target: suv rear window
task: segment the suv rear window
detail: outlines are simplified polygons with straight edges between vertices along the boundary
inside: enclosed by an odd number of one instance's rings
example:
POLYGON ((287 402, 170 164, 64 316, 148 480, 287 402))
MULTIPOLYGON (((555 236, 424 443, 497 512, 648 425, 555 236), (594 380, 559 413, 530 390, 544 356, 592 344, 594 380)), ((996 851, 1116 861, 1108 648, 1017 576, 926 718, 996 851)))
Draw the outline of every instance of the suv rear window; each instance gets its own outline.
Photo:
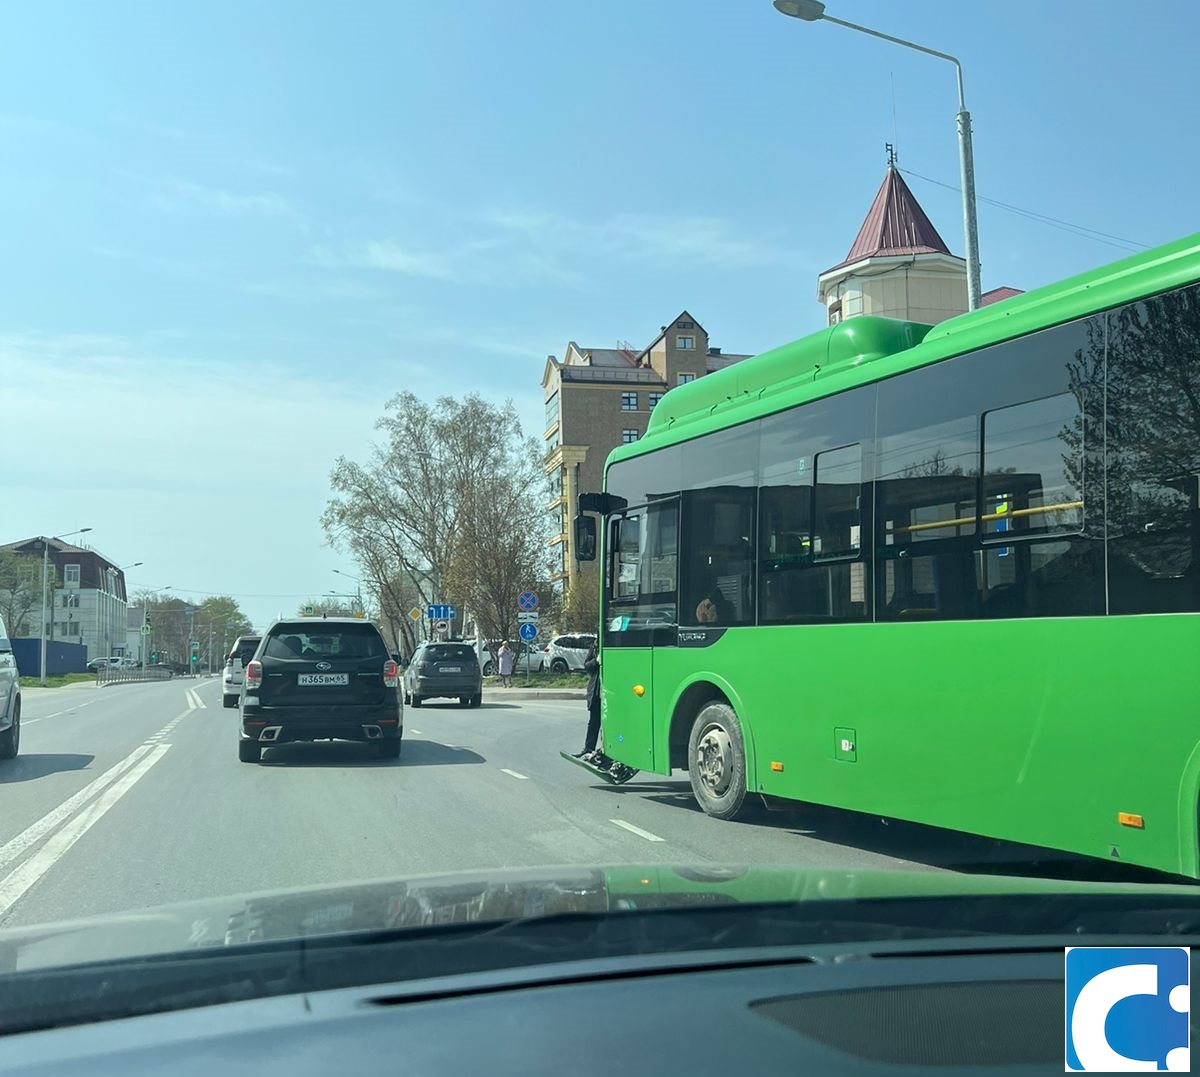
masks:
POLYGON ((439 644, 426 647, 423 654, 423 660, 427 661, 466 660, 476 660, 476 655, 473 648, 465 645, 451 644, 439 644))
POLYGON ((260 638, 256 637, 240 641, 234 656, 242 663, 244 668, 252 658, 260 642, 260 638))
POLYGON ((350 625, 333 623, 318 625, 305 623, 292 625, 280 625, 269 635, 264 651, 264 657, 284 659, 302 658, 311 659, 344 657, 359 659, 388 657, 382 638, 374 626, 367 623, 350 625))

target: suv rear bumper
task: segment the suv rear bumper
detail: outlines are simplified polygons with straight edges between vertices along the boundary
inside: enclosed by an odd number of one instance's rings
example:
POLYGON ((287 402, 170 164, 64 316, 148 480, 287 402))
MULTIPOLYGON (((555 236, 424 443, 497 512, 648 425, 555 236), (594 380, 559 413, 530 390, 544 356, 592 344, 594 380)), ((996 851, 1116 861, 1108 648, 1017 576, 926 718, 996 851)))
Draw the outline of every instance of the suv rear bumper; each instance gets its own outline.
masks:
POLYGON ((257 741, 270 744, 330 739, 365 741, 401 739, 403 729, 403 715, 399 707, 384 704, 371 706, 315 707, 243 707, 240 718, 240 739, 257 741))
POLYGON ((482 690, 481 682, 472 677, 462 679, 452 678, 425 679, 418 677, 413 680, 415 694, 423 698, 455 698, 480 694, 482 690))

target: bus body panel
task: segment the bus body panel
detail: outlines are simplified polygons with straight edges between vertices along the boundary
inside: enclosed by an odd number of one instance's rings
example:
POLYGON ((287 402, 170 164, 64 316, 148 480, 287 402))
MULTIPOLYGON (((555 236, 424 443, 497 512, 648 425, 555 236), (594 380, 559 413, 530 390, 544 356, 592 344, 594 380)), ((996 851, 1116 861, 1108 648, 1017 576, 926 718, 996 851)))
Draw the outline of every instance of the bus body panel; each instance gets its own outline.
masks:
POLYGON ((611 516, 626 541, 606 564, 602 598, 603 678, 640 678, 648 693, 634 703, 627 684, 607 696, 606 727, 618 731, 613 756, 638 768, 668 773, 704 681, 730 700, 746 737, 748 790, 1199 876, 1200 711, 1194 684, 1200 628, 1200 234, 932 327, 857 318, 665 393, 642 440, 612 451, 604 486, 627 507, 611 516), (610 595, 613 561, 633 586, 610 595), (641 564, 660 582, 639 592, 641 564), (644 542, 620 521, 640 518, 644 542))
MULTIPOLYGON (((641 768, 666 773, 671 715, 687 688, 700 681, 714 684, 729 698, 746 734, 750 790, 776 797, 810 802, 1189 874, 1196 874, 1197 812, 1200 795, 1200 700, 1184 676, 1200 653, 1200 614, 1094 618, 783 627, 731 630, 709 648, 658 648, 653 750, 636 739, 646 717, 646 697, 609 696, 605 723, 622 736, 615 754, 631 765, 651 756, 659 765, 641 768), (855 762, 839 758, 839 730, 853 730, 855 762), (1118 823, 1119 811, 1143 817, 1143 830, 1118 823), (715 671, 737 669, 736 681, 715 671)), ((623 663, 630 652, 610 647, 605 661, 623 663)))
POLYGON ((602 726, 605 753, 639 770, 656 771, 654 736, 655 698, 653 670, 654 664, 654 649, 647 647, 606 649, 603 660, 602 726), (639 686, 645 691, 640 696, 634 691, 639 686))

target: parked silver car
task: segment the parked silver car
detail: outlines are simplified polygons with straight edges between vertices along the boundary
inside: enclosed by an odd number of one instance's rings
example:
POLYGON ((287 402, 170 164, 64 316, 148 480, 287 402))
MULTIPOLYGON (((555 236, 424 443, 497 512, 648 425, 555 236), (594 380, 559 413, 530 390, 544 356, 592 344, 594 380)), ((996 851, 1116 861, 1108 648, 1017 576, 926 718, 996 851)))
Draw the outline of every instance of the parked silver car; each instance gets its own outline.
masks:
POLYGON ((260 636, 240 636, 234 643, 226 659, 222 677, 223 707, 233 708, 238 706, 244 682, 244 668, 253 657, 261 640, 260 636))
POLYGON ((11 759, 17 756, 19 750, 20 732, 21 697, 19 674, 12 645, 2 618, 0 618, 0 759, 11 759))

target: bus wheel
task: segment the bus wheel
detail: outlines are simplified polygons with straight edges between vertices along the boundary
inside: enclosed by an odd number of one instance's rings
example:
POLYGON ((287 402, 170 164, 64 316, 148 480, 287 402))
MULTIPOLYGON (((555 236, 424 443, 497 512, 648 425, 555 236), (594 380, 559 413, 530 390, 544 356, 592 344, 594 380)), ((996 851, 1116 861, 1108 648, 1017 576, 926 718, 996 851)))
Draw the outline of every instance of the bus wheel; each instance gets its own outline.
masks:
POLYGON ((689 739, 688 751, 691 786, 697 801, 706 813, 720 819, 733 819, 745 811, 747 790, 745 754, 741 729, 734 711, 726 703, 710 702, 702 708, 695 720, 689 739))

